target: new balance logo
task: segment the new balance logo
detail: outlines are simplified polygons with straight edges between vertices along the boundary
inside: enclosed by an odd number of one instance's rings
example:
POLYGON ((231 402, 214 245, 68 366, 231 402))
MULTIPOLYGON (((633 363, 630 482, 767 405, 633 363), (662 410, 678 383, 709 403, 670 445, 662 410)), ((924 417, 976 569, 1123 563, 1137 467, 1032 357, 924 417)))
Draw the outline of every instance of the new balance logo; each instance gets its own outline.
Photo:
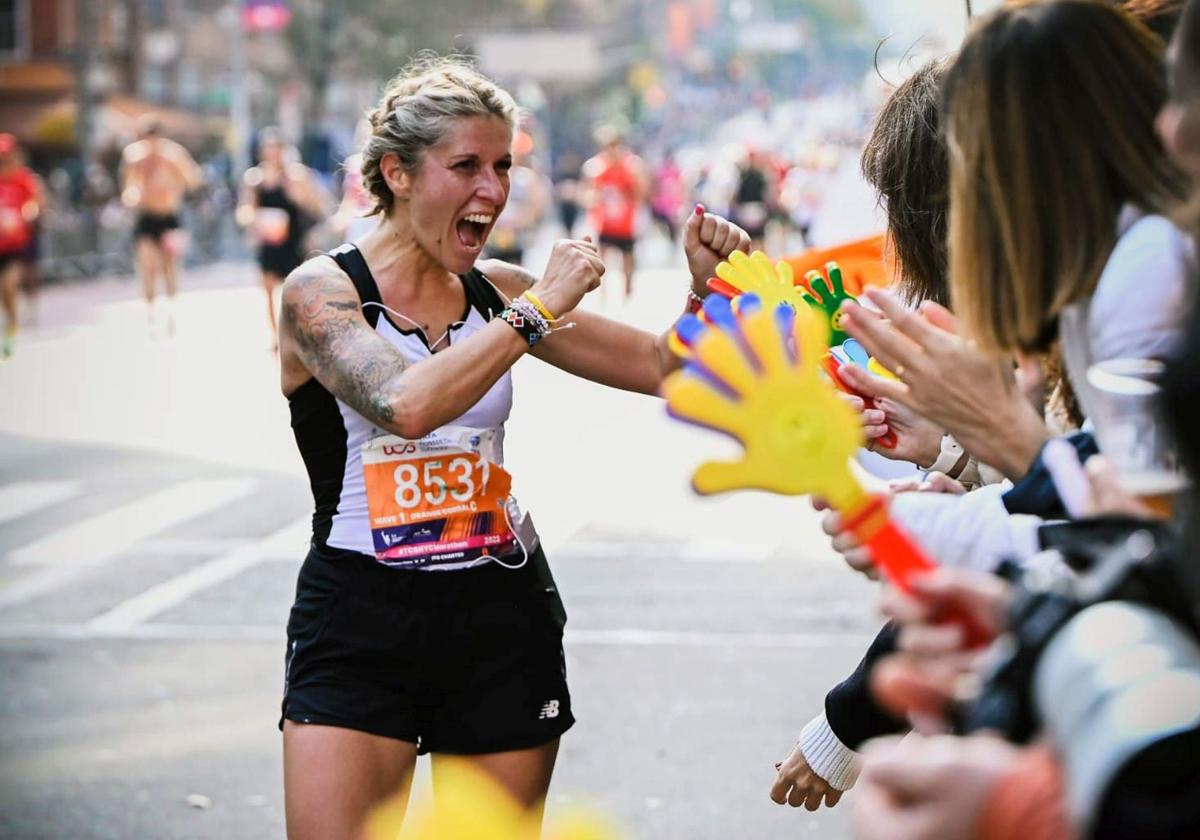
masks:
POLYGON ((539 716, 539 720, 556 718, 559 714, 559 710, 560 704, 558 700, 548 700, 542 707, 539 716))

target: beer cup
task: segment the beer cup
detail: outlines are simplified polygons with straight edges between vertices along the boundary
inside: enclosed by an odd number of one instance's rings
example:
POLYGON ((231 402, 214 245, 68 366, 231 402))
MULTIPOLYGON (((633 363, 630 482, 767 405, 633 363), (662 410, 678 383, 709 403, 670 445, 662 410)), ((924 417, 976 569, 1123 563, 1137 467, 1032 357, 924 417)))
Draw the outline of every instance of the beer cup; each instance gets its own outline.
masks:
POLYGON ((1092 365, 1087 371, 1087 381, 1093 390, 1094 400, 1091 419, 1101 451, 1112 463, 1121 488, 1148 508, 1157 516, 1168 519, 1172 514, 1176 495, 1188 486, 1189 480, 1179 465, 1176 446, 1160 412, 1160 384, 1165 365, 1156 359, 1111 359, 1092 365))

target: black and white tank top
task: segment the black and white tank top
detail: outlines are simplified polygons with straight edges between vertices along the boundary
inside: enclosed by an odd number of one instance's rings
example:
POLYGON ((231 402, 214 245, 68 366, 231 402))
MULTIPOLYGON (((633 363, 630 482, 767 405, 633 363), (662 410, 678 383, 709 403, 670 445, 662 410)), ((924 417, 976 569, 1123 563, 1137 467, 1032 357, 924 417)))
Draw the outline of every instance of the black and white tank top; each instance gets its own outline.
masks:
MULTIPOLYGON (((333 395, 313 377, 288 396, 293 432, 308 473, 314 500, 313 539, 316 544, 375 556, 363 476, 361 449, 365 442, 384 432, 333 395)), ((379 289, 359 249, 349 242, 329 254, 351 279, 360 297, 364 319, 385 339, 400 351, 410 365, 433 355, 422 330, 400 327, 382 307, 379 289)), ((504 303, 496 289, 479 270, 460 276, 466 296, 466 308, 460 320, 451 326, 448 339, 451 344, 473 335, 504 309, 504 303)), ((503 466, 503 430, 512 408, 512 372, 505 372, 477 403, 447 425, 497 430, 497 463, 503 466)))

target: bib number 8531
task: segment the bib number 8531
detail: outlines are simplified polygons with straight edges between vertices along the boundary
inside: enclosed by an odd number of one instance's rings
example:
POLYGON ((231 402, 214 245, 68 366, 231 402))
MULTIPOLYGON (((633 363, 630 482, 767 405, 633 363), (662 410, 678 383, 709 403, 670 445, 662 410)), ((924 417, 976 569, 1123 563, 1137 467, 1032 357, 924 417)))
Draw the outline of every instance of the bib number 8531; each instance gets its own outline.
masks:
POLYGON ((413 463, 402 463, 395 468, 393 475, 396 484, 395 501, 401 508, 410 509, 417 507, 424 501, 429 506, 436 507, 445 503, 448 497, 458 502, 467 502, 475 495, 477 487, 474 478, 475 465, 467 458, 459 456, 451 459, 447 465, 438 459, 424 459, 420 462, 421 470, 413 463), (455 482, 452 487, 443 473, 447 471, 455 482))

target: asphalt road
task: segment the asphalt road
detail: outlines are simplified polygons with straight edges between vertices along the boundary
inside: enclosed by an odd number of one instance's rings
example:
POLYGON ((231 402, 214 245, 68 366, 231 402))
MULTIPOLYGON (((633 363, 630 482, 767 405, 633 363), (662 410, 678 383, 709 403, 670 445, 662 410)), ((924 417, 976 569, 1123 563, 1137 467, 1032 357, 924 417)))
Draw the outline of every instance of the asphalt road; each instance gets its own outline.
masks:
MULTIPOLYGON (((304 546, 309 494, 291 438, 251 265, 209 268, 186 279, 175 335, 150 334, 129 280, 47 292, 40 305, 42 325, 26 334, 15 356, 0 371, 0 615, 0 837, 271 838, 283 836, 278 710, 283 664, 283 628, 304 546)), ((831 685, 852 668, 877 625, 873 586, 852 576, 829 551, 806 502, 751 494, 699 501, 688 490, 687 474, 702 459, 729 454, 729 444, 669 421, 655 400, 603 391, 528 360, 517 366, 517 403, 506 453, 521 501, 535 516, 570 614, 565 645, 578 725, 565 737, 551 794, 551 816, 565 802, 587 802, 617 820, 629 838, 742 838, 845 837, 847 804, 815 814, 772 804, 767 797, 774 770, 831 685)), ((651 327, 664 326, 681 306, 683 281, 678 269, 646 270, 633 303, 593 302, 618 317, 651 327)))

